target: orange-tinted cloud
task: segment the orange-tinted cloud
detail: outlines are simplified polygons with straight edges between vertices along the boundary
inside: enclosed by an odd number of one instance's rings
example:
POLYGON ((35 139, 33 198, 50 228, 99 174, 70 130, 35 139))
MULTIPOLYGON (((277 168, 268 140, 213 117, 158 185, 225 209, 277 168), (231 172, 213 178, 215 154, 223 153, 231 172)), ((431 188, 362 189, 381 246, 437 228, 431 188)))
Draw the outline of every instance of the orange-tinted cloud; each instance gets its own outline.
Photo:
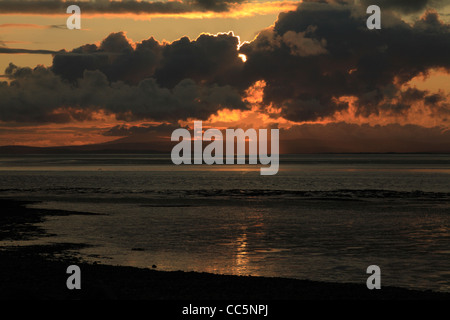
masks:
POLYGON ((22 28, 41 29, 61 28, 64 27, 65 29, 65 26, 59 25, 42 25, 34 24, 14 23, 9 23, 7 24, 0 24, 0 28, 15 28, 13 29, 22 28))
MULTIPOLYGON (((119 137, 147 139, 149 131, 163 140, 168 138, 167 130, 175 126, 187 126, 197 119, 204 120, 204 127, 282 128, 285 152, 300 149, 351 152, 364 151, 371 152, 404 150, 416 151, 447 150, 450 107, 450 89, 433 80, 439 78, 448 81, 450 26, 441 21, 437 12, 429 11, 419 20, 408 25, 398 16, 387 12, 388 25, 379 32, 372 32, 360 27, 365 14, 346 5, 310 2, 300 5, 299 9, 282 14, 273 26, 261 31, 253 41, 244 44, 232 33, 212 35, 204 34, 193 40, 183 37, 170 43, 161 43, 152 38, 136 43, 127 38, 124 32, 112 33, 99 44, 87 44, 75 49, 56 53, 52 67, 22 68, 11 65, 6 73, 11 83, 0 83, 1 120, 8 124, 34 123, 36 132, 49 132, 50 127, 61 129, 68 124, 92 123, 92 129, 80 129, 86 139, 65 139, 69 144, 87 140, 98 141, 119 137), (420 135, 420 143, 414 144, 414 135, 420 135), (434 139, 427 148, 425 139, 434 139), (96 125, 106 118, 108 124, 96 125), (429 76, 425 86, 422 78, 429 76), (393 142, 386 142, 390 135, 393 142)), ((235 6, 245 6, 249 3, 227 3, 227 14, 235 6)), ((44 139, 36 144, 51 143, 44 139)), ((55 135, 55 143, 62 143, 55 135)))
POLYGON ((117 18, 124 17, 138 19, 149 19, 159 17, 166 17, 171 18, 175 17, 192 18, 203 18, 230 17, 234 18, 265 14, 274 13, 282 11, 294 10, 300 1, 278 1, 258 2, 242 0, 202 0, 158 1, 71 1, 70 4, 64 1, 59 0, 23 1, 12 1, 4 0, 0 2, 0 14, 44 15, 56 15, 67 16, 66 10, 69 5, 78 5, 84 17, 91 18, 100 16, 104 17, 117 18))

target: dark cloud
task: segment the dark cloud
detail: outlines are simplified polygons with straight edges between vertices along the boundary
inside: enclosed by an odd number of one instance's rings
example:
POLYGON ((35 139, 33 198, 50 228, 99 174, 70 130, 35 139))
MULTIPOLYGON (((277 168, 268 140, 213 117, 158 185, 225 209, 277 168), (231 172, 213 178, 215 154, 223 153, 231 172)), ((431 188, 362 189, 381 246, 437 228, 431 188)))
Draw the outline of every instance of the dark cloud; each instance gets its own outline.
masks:
MULTIPOLYGON (((244 65, 243 61, 238 56, 238 49, 239 39, 231 33, 214 36, 205 34, 200 36, 195 40, 191 42, 186 36, 164 47, 161 64, 156 70, 155 76, 159 83, 170 88, 184 78, 191 78, 204 83, 217 83, 221 85, 230 84, 236 86, 242 79, 242 73, 244 65)), ((251 85, 247 81, 244 86, 251 85)))
POLYGON ((394 113, 402 113, 411 106, 412 98, 405 99, 401 86, 419 74, 426 73, 433 68, 443 68, 450 69, 450 26, 442 22, 436 12, 430 11, 420 20, 413 25, 409 25, 396 16, 386 13, 383 19, 383 26, 381 30, 368 30, 365 25, 367 16, 362 7, 314 2, 300 4, 298 10, 280 14, 275 26, 260 33, 254 41, 241 47, 241 52, 247 56, 244 73, 256 80, 265 80, 264 99, 265 105, 271 104, 282 109, 281 115, 291 120, 298 121, 316 120, 328 116, 349 106, 338 97, 352 96, 357 98, 357 114, 364 115, 376 114, 381 110, 389 110, 394 113))
POLYGON ((65 14, 66 10, 69 5, 78 5, 83 13, 133 13, 137 14, 154 13, 177 13, 196 12, 213 11, 220 12, 229 10, 230 4, 243 2, 240 0, 195 0, 173 1, 132 1, 134 0, 120 1, 99 0, 95 1, 74 1, 68 2, 60 0, 25 0, 21 1, 11 0, 0 0, 0 13, 20 13, 43 14, 65 14))
POLYGON ((135 50, 123 32, 110 34, 99 46, 92 44, 83 46, 75 49, 70 52, 60 52, 54 56, 52 69, 56 75, 60 75, 65 79, 73 81, 81 77, 85 70, 99 70, 106 75, 110 81, 117 81, 119 80, 135 84, 146 78, 153 76, 155 69, 161 58, 162 46, 153 38, 137 43, 135 50))
POLYGON ((394 11, 407 14, 421 12, 429 8, 440 8, 448 4, 448 0, 303 0, 303 2, 322 3, 334 4, 347 5, 353 6, 360 5, 365 9, 371 5, 375 5, 379 6, 383 13, 385 10, 394 11))
MULTIPOLYGON (((185 37, 171 43, 161 44, 152 38, 137 43, 135 49, 123 32, 110 34, 99 46, 93 45, 86 45, 68 52, 60 52, 54 56, 52 71, 64 78, 72 81, 82 76, 84 70, 101 70, 111 82, 119 80, 135 84, 149 77, 154 77, 161 86, 172 88, 184 79, 189 78, 201 83, 225 85, 229 84, 236 85, 242 77, 242 72, 244 64, 238 55, 238 49, 239 39, 231 33, 214 36, 205 34, 192 41, 185 37)), ((251 85, 247 81, 240 87, 251 85)))
POLYGON ((439 93, 440 94, 431 94, 425 97, 424 100, 425 104, 430 106, 434 106, 441 102, 442 102, 446 101, 446 97, 443 95, 439 93))
POLYGON ((123 120, 142 119, 175 122, 180 119, 196 118, 205 119, 222 108, 243 109, 247 107, 242 100, 243 92, 256 81, 265 80, 263 105, 281 109, 281 116, 293 121, 312 121, 333 115, 348 108, 348 96, 355 99, 356 115, 389 114, 404 115, 416 101, 432 107, 436 113, 448 111, 447 96, 403 87, 409 80, 434 68, 450 69, 450 25, 443 23, 436 11, 429 11, 413 24, 408 24, 391 12, 383 13, 382 30, 367 30, 366 25, 367 14, 364 7, 341 4, 339 0, 332 3, 314 1, 300 4, 297 10, 280 14, 274 26, 260 32, 255 40, 238 48, 239 39, 231 33, 215 35, 203 34, 193 41, 185 37, 171 43, 161 43, 152 38, 134 44, 121 32, 111 34, 99 44, 88 44, 69 51, 55 52, 52 68, 18 68, 11 65, 6 72, 12 83, 3 83, 0 88, 0 121, 66 121, 70 118, 88 116, 89 112, 68 115, 57 110, 62 107, 88 110, 102 108, 123 120), (247 58, 245 64, 238 55, 245 54, 247 58))
POLYGON ((3 43, 4 46, 6 44, 0 41, 0 54, 55 54, 56 52, 57 51, 47 50, 43 50, 37 49, 39 50, 28 49, 12 48, 8 48, 1 46, 1 43, 3 43))
POLYGON ((408 13, 423 12, 427 8, 438 8, 447 4, 448 4, 447 0, 361 0, 362 4, 367 7, 371 5, 378 5, 382 10, 387 9, 395 10, 404 13, 408 13))
POLYGON ((73 120, 74 116, 78 116, 77 120, 84 120, 88 118, 91 111, 101 109, 115 114, 118 119, 125 120, 150 119, 160 121, 176 121, 193 117, 201 119, 206 119, 212 114, 223 108, 238 109, 243 109, 247 107, 236 90, 230 86, 206 85, 201 85, 190 79, 185 79, 181 81, 171 89, 160 87, 154 79, 150 78, 143 80, 137 85, 130 85, 123 82, 110 82, 104 74, 99 71, 85 71, 82 78, 78 79, 76 84, 64 80, 49 69, 41 66, 34 69, 26 68, 19 68, 11 64, 5 72, 10 79, 11 83, 1 82, 0 87, 0 120, 5 121, 28 122, 67 122, 73 120), (86 112, 66 112, 72 110, 83 110, 86 112))
POLYGON ((19 68, 10 64, 5 73, 13 82, 2 87, 3 95, 0 101, 6 107, 0 117, 2 121, 62 122, 69 121, 75 116, 66 112, 54 112, 60 107, 84 109, 102 108, 115 114, 118 119, 128 120, 137 119, 149 119, 163 121, 175 121, 192 117, 206 119, 212 114, 223 108, 236 109, 247 109, 240 94, 250 83, 239 89, 234 83, 242 76, 243 62, 238 56, 238 38, 232 34, 204 35, 193 41, 183 38, 170 44, 166 43, 162 44, 152 38, 136 43, 131 43, 122 32, 111 34, 98 45, 92 44, 84 45, 69 52, 61 51, 54 54, 53 65, 49 68, 19 68), (22 112, 30 108, 31 112, 22 112))
POLYGON ((293 127, 289 129, 281 129, 280 134, 280 151, 283 153, 322 153, 326 152, 335 153, 357 153, 361 152, 384 153, 392 152, 405 153, 436 152, 439 153, 446 153, 450 152, 450 130, 445 130, 440 127, 434 127, 428 128, 416 125, 407 125, 391 124, 384 126, 377 125, 373 126, 367 124, 361 125, 338 122, 340 123, 320 124, 305 124, 293 127))

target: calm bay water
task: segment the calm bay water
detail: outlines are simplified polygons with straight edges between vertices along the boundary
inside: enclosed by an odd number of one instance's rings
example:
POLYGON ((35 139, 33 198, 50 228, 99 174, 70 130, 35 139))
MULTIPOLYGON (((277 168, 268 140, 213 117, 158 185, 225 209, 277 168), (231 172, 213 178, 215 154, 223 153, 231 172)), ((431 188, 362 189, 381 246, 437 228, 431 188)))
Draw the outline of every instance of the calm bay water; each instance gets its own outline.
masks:
POLYGON ((286 277, 326 281, 366 283, 366 267, 374 264, 380 266, 382 273, 382 285, 388 285, 450 292, 450 155, 306 155, 286 156, 281 159, 280 170, 276 176, 260 176, 259 166, 175 166, 163 155, 32 155, 32 156, 0 156, 0 197, 44 201, 31 206, 99 213, 103 215, 88 216, 76 215, 48 218, 41 226, 57 236, 33 241, 39 243, 70 242, 90 244, 88 248, 79 250, 84 259, 105 263, 144 267, 155 265, 161 270, 201 271, 230 274, 286 277))

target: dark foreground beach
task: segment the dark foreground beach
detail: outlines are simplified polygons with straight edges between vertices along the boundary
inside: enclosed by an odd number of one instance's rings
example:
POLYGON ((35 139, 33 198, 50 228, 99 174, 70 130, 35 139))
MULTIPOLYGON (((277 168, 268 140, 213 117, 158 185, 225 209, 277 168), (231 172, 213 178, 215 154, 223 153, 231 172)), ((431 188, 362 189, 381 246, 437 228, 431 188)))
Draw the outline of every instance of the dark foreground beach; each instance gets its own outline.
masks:
POLYGON ((26 208, 26 202, 5 199, 0 201, 1 210, 0 219, 0 239, 3 243, 0 252, 0 299, 138 299, 161 300, 336 300, 365 300, 369 299, 384 300, 450 300, 450 294, 427 291, 417 291, 391 287, 384 287, 380 290, 368 290, 365 284, 338 284, 279 278, 233 276, 191 272, 168 272, 128 267, 94 264, 81 261, 72 254, 84 244, 65 243, 49 245, 16 246, 17 242, 51 235, 33 224, 44 221, 46 216, 57 215, 84 214, 88 213, 26 208), (81 268, 82 290, 69 290, 66 286, 67 277, 66 270, 70 264, 77 264, 81 268))

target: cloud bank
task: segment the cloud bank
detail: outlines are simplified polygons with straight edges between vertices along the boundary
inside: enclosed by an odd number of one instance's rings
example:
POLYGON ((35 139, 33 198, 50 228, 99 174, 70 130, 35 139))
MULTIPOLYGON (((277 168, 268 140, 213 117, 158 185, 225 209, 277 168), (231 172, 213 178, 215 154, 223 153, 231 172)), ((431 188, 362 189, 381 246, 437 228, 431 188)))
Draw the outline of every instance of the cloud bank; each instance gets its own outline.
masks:
POLYGON ((414 24, 410 25, 401 20, 398 16, 388 13, 383 16, 383 30, 372 31, 365 28, 366 14, 357 7, 310 2, 301 4, 296 11, 281 14, 274 26, 260 33, 255 40, 241 47, 240 51, 247 56, 244 72, 256 79, 264 79, 267 84, 264 91, 264 105, 271 104, 281 109, 281 116, 294 121, 313 121, 333 114, 350 106, 341 97, 356 97, 357 114, 366 115, 375 114, 386 110, 398 114, 408 110, 414 99, 423 101, 427 96, 427 92, 418 92, 413 96, 401 87, 419 74, 425 74, 430 70, 436 68, 450 69, 450 26, 442 22, 436 12, 430 11, 414 24), (293 50, 292 38, 296 39, 299 47, 308 45, 302 56, 297 50, 293 50), (308 39, 303 44, 298 39, 308 39))
POLYGON ((101 109, 109 113, 115 114, 117 119, 123 120, 148 119, 174 122, 192 117, 202 119, 206 119, 211 114, 225 107, 232 108, 247 108, 236 90, 230 86, 206 85, 201 85, 190 79, 185 79, 176 84, 172 89, 164 88, 158 85, 155 79, 149 78, 141 81, 136 85, 130 85, 120 81, 111 83, 101 71, 84 71, 83 76, 77 80, 75 84, 64 80, 45 67, 27 68, 19 68, 11 64, 6 70, 6 75, 12 80, 8 85, 6 82, 0 83, 0 90, 1 102, 0 117, 1 121, 20 122, 54 122, 58 123, 69 122, 74 118, 71 110, 84 110, 85 112, 77 112, 78 120, 87 120, 91 112, 101 109))
POLYGON ((133 1, 135 0, 119 1, 100 0, 92 1, 71 1, 70 3, 60 0, 25 0, 21 1, 11 0, 0 0, 0 12, 4 14, 10 13, 45 14, 65 14, 66 10, 69 5, 77 5, 81 8, 83 13, 120 14, 125 13, 142 14, 161 13, 165 14, 170 13, 204 12, 209 11, 219 12, 228 11, 231 5, 243 2, 242 0, 194 0, 172 1, 133 1))
MULTIPOLYGON (((446 72, 450 71, 450 25, 442 22, 436 10, 428 10, 411 25, 402 20, 399 12, 416 12, 441 3, 434 1, 415 1, 407 10, 405 1, 390 1, 386 6, 393 9, 382 13, 382 30, 367 30, 366 25, 367 16, 364 5, 359 6, 343 1, 309 1, 300 4, 297 10, 281 13, 273 26, 261 31, 253 41, 244 44, 232 33, 213 35, 204 34, 193 40, 184 37, 171 43, 161 43, 152 38, 136 43, 131 42, 123 32, 112 33, 99 44, 87 44, 69 51, 54 52, 52 67, 21 68, 11 65, 5 72, 10 81, 0 83, 0 120, 6 122, 66 122, 87 119, 91 111, 102 110, 120 120, 160 121, 175 124, 180 120, 197 119, 205 120, 222 109, 248 110, 250 107, 244 96, 247 91, 257 81, 265 82, 258 111, 275 119, 281 118, 296 123, 321 121, 351 109, 355 116, 369 119, 372 115, 385 115, 400 118, 419 108, 426 108, 439 124, 449 120, 450 110, 448 92, 423 90, 407 85, 412 79, 438 69, 446 72), (239 55, 246 55, 245 63, 239 55)), ((207 7, 231 2, 197 1, 195 5, 207 7)), ((125 132, 124 128, 115 128, 115 132, 125 132)), ((18 50, 1 47, 0 50, 18 50)))

